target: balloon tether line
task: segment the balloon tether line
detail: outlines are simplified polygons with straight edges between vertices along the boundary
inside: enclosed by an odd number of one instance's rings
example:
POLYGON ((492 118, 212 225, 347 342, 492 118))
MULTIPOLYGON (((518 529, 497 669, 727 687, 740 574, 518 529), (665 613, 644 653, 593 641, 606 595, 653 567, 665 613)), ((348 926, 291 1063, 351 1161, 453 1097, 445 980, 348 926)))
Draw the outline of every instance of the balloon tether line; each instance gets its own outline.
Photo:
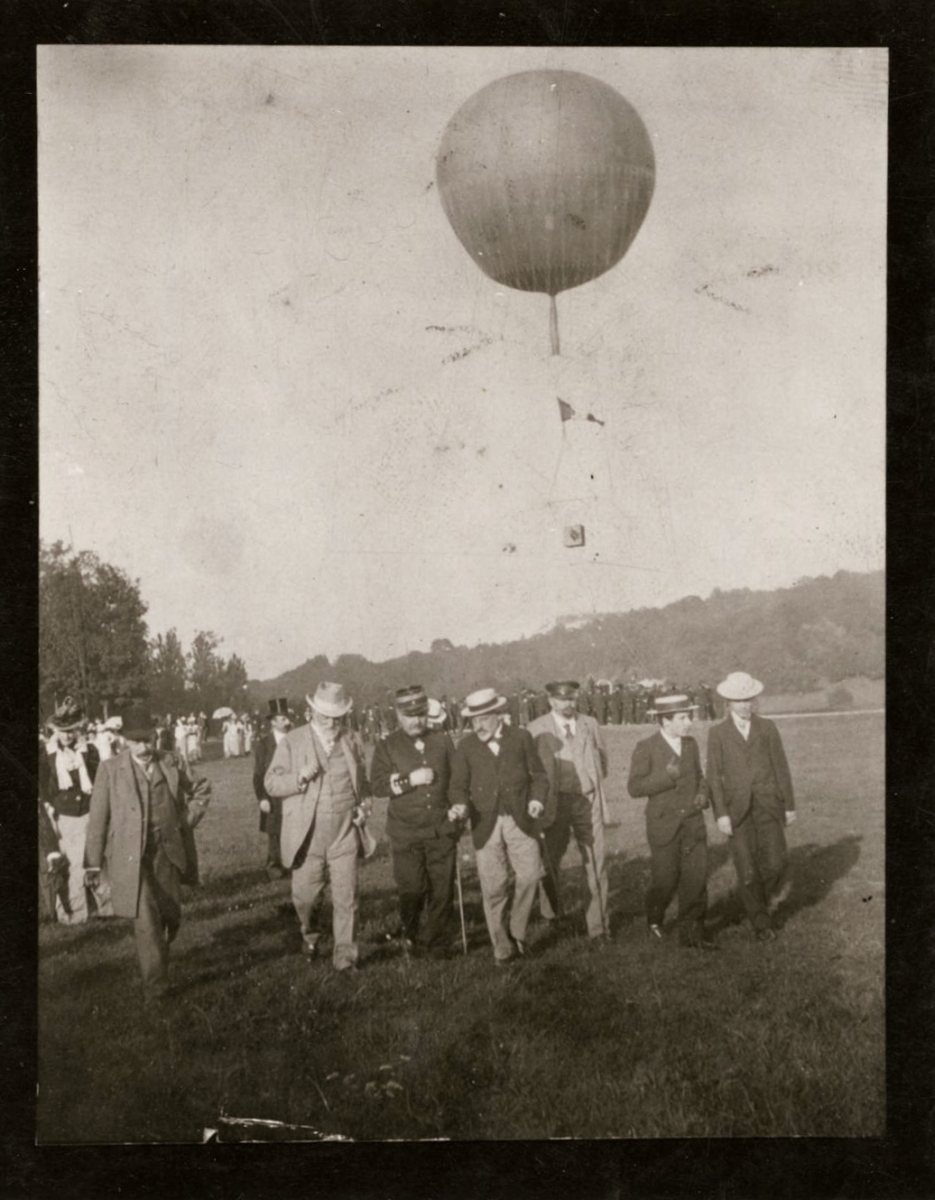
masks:
POLYGON ((550 321, 551 355, 560 355, 560 347, 557 309, 555 295, 551 293, 550 298, 550 321))

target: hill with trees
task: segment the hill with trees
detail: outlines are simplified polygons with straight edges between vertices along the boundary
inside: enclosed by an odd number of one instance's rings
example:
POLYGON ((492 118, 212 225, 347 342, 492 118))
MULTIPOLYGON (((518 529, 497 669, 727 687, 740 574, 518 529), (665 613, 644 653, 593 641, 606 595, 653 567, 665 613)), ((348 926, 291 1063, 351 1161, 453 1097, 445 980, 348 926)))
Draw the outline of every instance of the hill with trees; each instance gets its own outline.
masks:
POLYGON ((832 577, 803 578, 789 588, 766 591, 716 589, 706 600, 692 595, 667 606, 596 615, 559 617, 549 631, 508 643, 460 647, 445 639, 436 639, 428 652, 416 652, 377 664, 353 653, 341 655, 333 663, 322 654, 271 680, 249 683, 252 702, 287 695, 294 703, 325 679, 340 680, 360 705, 385 699, 386 692, 418 680, 434 695, 462 696, 476 687, 493 685, 508 693, 527 686, 537 690, 550 678, 667 679, 680 683, 715 682, 730 671, 743 669, 767 681, 772 692, 805 693, 858 676, 880 681, 885 671, 884 572, 855 573, 840 571, 832 577))

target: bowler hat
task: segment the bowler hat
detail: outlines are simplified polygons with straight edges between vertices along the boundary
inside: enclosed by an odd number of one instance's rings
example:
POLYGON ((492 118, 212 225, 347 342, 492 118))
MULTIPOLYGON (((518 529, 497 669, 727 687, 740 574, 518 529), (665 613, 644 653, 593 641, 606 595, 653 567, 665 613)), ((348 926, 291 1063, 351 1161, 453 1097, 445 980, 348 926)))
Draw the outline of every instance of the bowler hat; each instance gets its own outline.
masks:
POLYGON ((154 736, 156 723, 146 706, 136 705, 126 710, 123 714, 122 719, 123 723, 121 731, 122 737, 127 741, 148 741, 154 736))
POLYGON ((580 689, 580 685, 577 681, 567 680, 565 681, 556 681, 550 682, 545 685, 545 690, 549 696, 562 699, 574 699, 580 689))
POLYGON ((690 712, 696 710, 699 706, 692 703, 685 694, 669 694, 655 698, 653 707, 648 710, 647 715, 652 716, 671 716, 683 712, 690 712))
POLYGON ((489 687, 474 691, 466 697, 461 713, 462 717, 469 718, 501 711, 506 708, 506 698, 498 694, 494 688, 489 687))
POLYGON ((288 715, 288 698, 268 699, 269 715, 271 716, 288 715))
POLYGON ((428 713, 428 697, 422 685, 410 685, 396 691, 394 697, 394 704, 400 713, 413 716, 424 715, 428 713))
POLYGON ((752 699, 760 694, 764 689, 763 683, 744 672, 732 672, 717 686, 716 691, 723 698, 728 700, 739 701, 752 699))
POLYGON ((322 715, 336 718, 344 715, 351 709, 353 702, 350 698, 346 697, 343 685, 332 682, 320 682, 313 697, 306 695, 306 700, 313 710, 322 715))

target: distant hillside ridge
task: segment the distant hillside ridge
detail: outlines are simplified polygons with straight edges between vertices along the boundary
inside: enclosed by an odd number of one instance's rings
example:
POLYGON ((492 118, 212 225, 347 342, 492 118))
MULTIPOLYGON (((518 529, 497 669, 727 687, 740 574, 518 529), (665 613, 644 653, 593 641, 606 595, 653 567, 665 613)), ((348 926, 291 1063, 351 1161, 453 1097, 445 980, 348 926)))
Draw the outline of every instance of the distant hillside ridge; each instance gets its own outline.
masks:
POLYGON ((491 685, 508 694, 525 686, 538 691, 547 680, 558 678, 626 680, 652 678, 690 685, 700 682, 715 683, 732 670, 744 670, 765 681, 771 692, 804 693, 851 678, 883 679, 885 667, 885 583, 883 570, 869 573, 838 572, 832 577, 803 578, 788 588, 766 591, 715 589, 706 600, 692 595, 662 608, 646 608, 600 615, 559 617, 551 630, 512 642, 465 647, 437 638, 428 652, 416 651, 378 664, 355 654, 342 654, 333 663, 322 654, 271 680, 250 682, 250 696, 256 701, 285 695, 295 704, 325 679, 340 680, 359 705, 385 700, 387 692, 412 682, 422 683, 432 695, 463 696, 474 688, 491 685))

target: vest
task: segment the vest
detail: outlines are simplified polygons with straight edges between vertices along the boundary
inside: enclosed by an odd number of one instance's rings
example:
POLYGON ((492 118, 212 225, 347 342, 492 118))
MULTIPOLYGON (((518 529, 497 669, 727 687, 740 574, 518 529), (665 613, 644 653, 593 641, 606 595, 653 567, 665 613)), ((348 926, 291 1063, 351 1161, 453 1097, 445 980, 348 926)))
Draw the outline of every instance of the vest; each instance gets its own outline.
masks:
POLYGON ((335 741, 326 761, 326 767, 317 808, 322 813, 342 814, 353 808, 356 802, 351 773, 340 738, 335 741))

